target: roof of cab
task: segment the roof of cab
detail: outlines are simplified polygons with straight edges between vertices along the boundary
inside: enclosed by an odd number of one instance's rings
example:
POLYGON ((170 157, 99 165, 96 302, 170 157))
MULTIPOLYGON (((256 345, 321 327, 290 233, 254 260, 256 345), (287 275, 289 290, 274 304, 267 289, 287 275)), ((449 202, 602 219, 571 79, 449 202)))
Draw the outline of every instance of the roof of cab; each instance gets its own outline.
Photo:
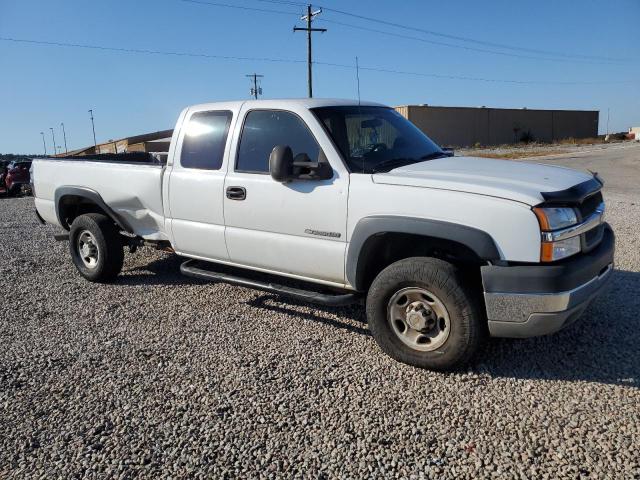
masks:
POLYGON ((238 108, 245 104, 250 107, 254 107, 267 106, 273 109, 275 104, 280 108, 313 108, 335 106, 355 106, 359 105, 368 106, 385 106, 385 105, 373 102, 362 101, 346 99, 320 98, 290 98, 288 99, 273 99, 245 100, 225 102, 215 102, 199 104, 190 106, 189 108, 198 109, 205 107, 208 108, 215 108, 216 105, 223 105, 227 108, 232 106, 238 108))

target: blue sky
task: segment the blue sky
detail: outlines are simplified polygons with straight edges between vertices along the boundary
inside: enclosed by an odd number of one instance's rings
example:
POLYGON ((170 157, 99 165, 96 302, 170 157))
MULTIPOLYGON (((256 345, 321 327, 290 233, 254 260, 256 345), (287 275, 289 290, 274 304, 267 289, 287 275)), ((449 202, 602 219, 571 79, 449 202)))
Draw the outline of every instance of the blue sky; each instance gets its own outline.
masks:
MULTIPOLYGON (((172 127, 180 110, 186 105, 208 101, 242 99, 249 96, 249 81, 244 75, 255 71, 263 75, 264 98, 306 96, 306 41, 303 33, 292 33, 302 8, 287 0, 220 0, 215 2, 285 13, 274 13, 214 6, 176 0, 0 0, 0 37, 17 39, 184 53, 295 60, 299 63, 144 54, 0 41, 0 153, 42 153, 41 131, 45 131, 49 152, 52 144, 49 127, 55 127, 58 146, 62 144, 60 123, 65 122, 69 149, 93 144, 88 108, 94 109, 98 142, 172 127)), ((318 62, 353 65, 358 55, 360 66, 436 75, 474 78, 469 80, 360 70, 361 98, 394 105, 425 103, 437 105, 583 109, 600 109, 600 131, 605 130, 607 107, 611 110, 610 131, 620 131, 640 123, 640 4, 639 0, 514 2, 510 0, 484 2, 460 0, 455 2, 320 0, 326 8, 314 26, 328 28, 329 32, 314 36, 314 57, 318 62), (434 35, 348 16, 328 9, 341 10, 407 26, 485 42, 553 53, 513 50, 434 35), (331 21, 422 39, 410 39, 339 25, 331 21), (440 42, 501 53, 488 53, 427 42, 440 42)), ((356 74, 352 68, 316 64, 314 72, 314 95, 318 97, 356 97, 356 74)))

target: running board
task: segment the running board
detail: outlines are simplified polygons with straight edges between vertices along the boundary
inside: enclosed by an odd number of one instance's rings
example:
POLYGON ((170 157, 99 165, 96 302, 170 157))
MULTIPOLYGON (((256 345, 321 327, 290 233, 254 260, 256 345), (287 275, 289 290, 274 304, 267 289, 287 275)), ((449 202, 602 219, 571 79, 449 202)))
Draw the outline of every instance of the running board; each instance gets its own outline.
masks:
POLYGON ((187 276, 217 282, 222 282, 240 286, 264 291, 301 300, 306 302, 328 306, 342 306, 359 303, 362 296, 356 293, 340 294, 328 294, 295 288, 238 276, 225 273, 217 272, 196 266, 199 261, 193 260, 187 260, 181 264, 180 269, 181 273, 187 276))

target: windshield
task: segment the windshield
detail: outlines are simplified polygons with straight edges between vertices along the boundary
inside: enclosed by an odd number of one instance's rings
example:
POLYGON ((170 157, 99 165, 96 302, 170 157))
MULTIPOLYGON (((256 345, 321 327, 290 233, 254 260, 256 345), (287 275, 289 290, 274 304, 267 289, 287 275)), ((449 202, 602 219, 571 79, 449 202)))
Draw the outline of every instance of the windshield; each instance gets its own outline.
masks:
POLYGON ((342 154, 351 171, 357 173, 366 173, 385 172, 398 167, 431 159, 448 156, 438 146, 413 124, 393 109, 385 107, 359 106, 355 105, 316 108, 312 110, 327 130, 342 154))

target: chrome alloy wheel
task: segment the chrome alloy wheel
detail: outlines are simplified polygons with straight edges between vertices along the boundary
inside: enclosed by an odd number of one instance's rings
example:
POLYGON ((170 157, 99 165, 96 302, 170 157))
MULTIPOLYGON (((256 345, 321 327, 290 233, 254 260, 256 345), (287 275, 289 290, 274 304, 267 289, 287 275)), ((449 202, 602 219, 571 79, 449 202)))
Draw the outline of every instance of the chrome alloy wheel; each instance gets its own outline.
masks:
POLYGON ((77 245, 77 249, 80 257, 87 268, 97 268, 99 256, 99 251, 96 240, 92 233, 87 230, 82 230, 78 236, 77 245))
POLYGON ((432 351, 442 346, 449 336, 451 324, 447 310, 443 303, 432 293, 425 289, 416 287, 408 287, 400 290, 394 294, 388 302, 387 319, 394 333, 404 344, 417 351, 432 351))

